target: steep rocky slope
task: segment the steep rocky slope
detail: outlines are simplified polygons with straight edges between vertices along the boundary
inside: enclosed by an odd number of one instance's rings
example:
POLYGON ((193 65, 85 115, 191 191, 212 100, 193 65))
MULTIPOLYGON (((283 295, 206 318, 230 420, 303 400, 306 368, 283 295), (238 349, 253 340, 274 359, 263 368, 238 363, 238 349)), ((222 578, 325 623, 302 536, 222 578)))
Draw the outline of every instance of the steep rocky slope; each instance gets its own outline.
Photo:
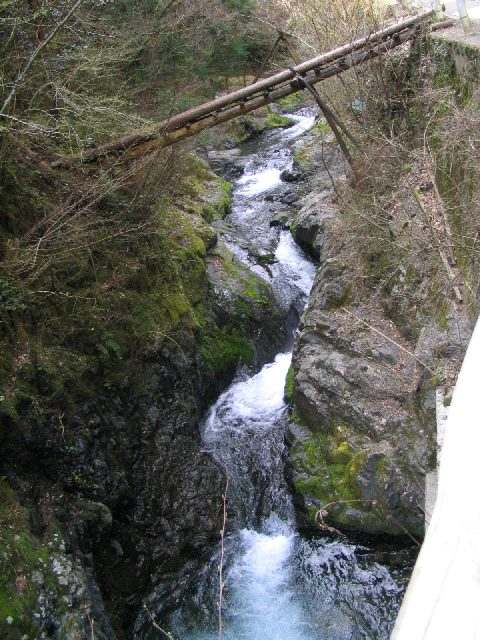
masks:
MULTIPOLYGON (((239 263, 225 246, 219 245, 211 221, 226 214, 229 204, 229 186, 209 171, 197 158, 186 161, 175 207, 162 213, 161 223, 170 225, 169 235, 160 230, 165 256, 151 254, 152 265, 139 255, 138 278, 122 284, 114 295, 130 309, 130 316, 115 315, 98 323, 94 304, 68 325, 76 336, 75 342, 60 333, 43 332, 41 350, 22 343, 16 357, 15 378, 8 378, 2 398, 1 528, 0 635, 7 640, 23 638, 126 638, 148 592, 171 580, 178 570, 200 561, 211 541, 217 541, 224 474, 201 450, 198 423, 209 404, 231 380, 239 363, 259 366, 274 355, 284 338, 282 313, 276 306, 268 285, 239 263), (175 277, 158 279, 152 264, 164 258, 175 277), (94 334, 86 343, 83 335, 84 313, 94 334)), ((107 295, 119 285, 108 280, 95 283, 107 295)))
MULTIPOLYGON (((343 164, 329 136, 321 145, 318 130, 297 149, 297 165, 305 171, 310 187, 290 225, 295 238, 321 261, 308 308, 303 317, 294 352, 293 369, 287 391, 293 405, 291 455, 294 486, 300 497, 300 515, 305 525, 327 524, 341 530, 367 534, 422 537, 423 533, 424 476, 436 463, 435 393, 437 387, 451 388, 473 325, 466 313, 456 305, 447 285, 442 305, 435 306, 433 290, 442 280, 425 256, 416 254, 414 236, 418 211, 410 192, 403 183, 390 194, 392 204, 390 253, 395 267, 385 283, 382 279, 382 245, 372 252, 358 234, 359 217, 348 213, 349 188, 343 176, 343 164)), ((430 188, 421 173, 412 178, 413 173, 405 179, 424 191, 430 188)), ((352 197, 361 201, 361 191, 352 197)))

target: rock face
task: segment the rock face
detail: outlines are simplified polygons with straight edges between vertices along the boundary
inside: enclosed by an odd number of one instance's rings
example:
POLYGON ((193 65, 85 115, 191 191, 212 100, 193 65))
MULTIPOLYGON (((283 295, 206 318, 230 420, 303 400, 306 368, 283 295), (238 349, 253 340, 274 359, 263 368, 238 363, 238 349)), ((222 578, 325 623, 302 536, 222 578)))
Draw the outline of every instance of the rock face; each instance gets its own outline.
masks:
POLYGON ((310 427, 309 431, 301 431, 292 452, 296 472, 295 484, 313 509, 333 502, 329 510, 329 521, 338 528, 363 532, 420 535, 423 527, 422 472, 429 463, 429 452, 434 451, 432 415, 425 415, 418 403, 417 389, 422 375, 422 368, 403 349, 408 347, 392 323, 386 320, 379 309, 366 308, 359 305, 337 306, 345 292, 346 283, 339 281, 339 265, 333 267, 327 263, 322 266, 315 286, 310 307, 305 316, 294 358, 295 382, 294 401, 300 420, 310 427), (386 335, 399 346, 382 338, 386 335), (363 318, 368 318, 369 327, 363 324, 363 318))
MULTIPOLYGON (((294 487, 297 495, 301 523, 313 527, 320 517, 329 525, 341 530, 365 534, 422 537, 424 527, 424 476, 435 464, 435 387, 445 381, 444 371, 457 371, 471 330, 471 324, 452 310, 442 325, 426 314, 417 314, 416 323, 411 321, 411 299, 422 290, 420 283, 428 277, 417 264, 418 278, 413 285, 400 275, 387 291, 379 292, 353 283, 361 282, 362 267, 348 238, 353 232, 350 221, 338 213, 334 191, 326 186, 325 175, 320 171, 291 228, 298 242, 321 261, 308 307, 302 320, 293 356, 293 379, 288 393, 293 399, 291 454, 294 487)), ((399 256, 400 274, 413 267, 407 258, 399 256)), ((330 170, 338 174, 338 165, 331 154, 330 170)))
POLYGON ((213 203, 201 191, 187 209, 176 212, 177 229, 183 223, 187 233, 176 246, 180 252, 192 245, 195 250, 187 256, 196 269, 177 296, 188 290, 189 306, 168 291, 170 316, 176 322, 166 337, 162 332, 128 363, 110 353, 98 360, 83 399, 80 375, 75 382, 76 404, 51 417, 35 414, 24 402, 22 422, 2 424, 2 475, 8 478, 4 491, 0 485, 0 570, 0 636, 8 640, 54 638, 110 640, 128 636, 135 626, 135 638, 149 637, 153 622, 143 609, 144 599, 155 603, 156 612, 174 605, 184 573, 195 568, 219 536, 224 473, 202 450, 199 424, 208 406, 231 381, 239 364, 259 367, 274 356, 285 338, 282 313, 276 306, 270 286, 236 261, 226 248, 217 244, 216 233, 207 223, 228 210, 228 186, 220 182, 213 203), (3 508, 4 495, 8 497, 9 509, 3 508))

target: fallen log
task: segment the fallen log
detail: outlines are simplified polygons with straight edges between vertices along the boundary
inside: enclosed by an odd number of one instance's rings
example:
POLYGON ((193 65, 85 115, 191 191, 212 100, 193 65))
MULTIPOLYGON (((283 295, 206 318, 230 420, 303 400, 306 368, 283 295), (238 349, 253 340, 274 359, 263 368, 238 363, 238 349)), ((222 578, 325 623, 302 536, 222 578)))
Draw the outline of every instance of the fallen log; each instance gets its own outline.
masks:
POLYGON ((89 163, 110 155, 121 155, 133 149, 136 156, 140 149, 142 154, 158 148, 166 147, 193 136, 204 130, 229 121, 263 107, 317 83, 377 57, 415 37, 420 27, 432 18, 434 12, 428 12, 403 21, 293 67, 257 82, 244 88, 179 114, 158 124, 150 130, 136 132, 125 137, 84 152, 81 156, 59 157, 51 163, 52 168, 67 167, 77 163, 89 163))

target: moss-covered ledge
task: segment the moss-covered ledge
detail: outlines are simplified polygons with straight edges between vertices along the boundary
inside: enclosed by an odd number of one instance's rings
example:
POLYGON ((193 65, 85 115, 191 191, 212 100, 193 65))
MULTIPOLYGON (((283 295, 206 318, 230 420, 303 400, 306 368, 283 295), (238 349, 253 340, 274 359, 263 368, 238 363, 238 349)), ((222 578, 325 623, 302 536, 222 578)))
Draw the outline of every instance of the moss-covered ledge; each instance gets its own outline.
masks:
MULTIPOLYGON (((41 537, 32 533, 29 512, 21 503, 5 478, 0 480, 0 637, 4 640, 32 640, 45 637, 53 637, 63 640, 86 637, 92 632, 91 621, 99 619, 95 605, 88 597, 87 576, 79 561, 67 552, 63 536, 54 519, 50 521, 41 537)), ((94 636, 100 640, 107 638, 108 629, 97 623, 94 636)))

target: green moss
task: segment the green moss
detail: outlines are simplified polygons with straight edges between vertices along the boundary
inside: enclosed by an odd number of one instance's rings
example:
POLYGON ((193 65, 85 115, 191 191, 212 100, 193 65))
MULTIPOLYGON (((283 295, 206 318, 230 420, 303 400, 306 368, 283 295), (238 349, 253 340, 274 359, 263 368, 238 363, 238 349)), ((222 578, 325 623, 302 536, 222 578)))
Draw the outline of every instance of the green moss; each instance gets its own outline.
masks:
POLYGON ((205 220, 210 223, 215 220, 224 219, 231 211, 233 185, 229 182, 220 178, 216 178, 216 180, 211 182, 210 187, 210 196, 209 201, 204 204, 202 208, 202 215, 205 220))
POLYGON ((196 155, 190 153, 185 160, 185 171, 181 177, 177 186, 178 194, 182 196, 180 208, 202 217, 208 223, 225 217, 231 211, 233 185, 227 181, 214 174, 206 163, 196 155))
POLYGON ((281 109, 288 110, 292 110, 304 104, 306 99, 306 96, 304 92, 298 92, 285 97, 277 101, 277 104, 283 108, 281 109))
POLYGON ((265 120, 265 126, 267 129, 286 128, 293 126, 295 122, 292 118, 272 111, 270 111, 267 116, 265 120))
MULTIPOLYGON (((466 42, 464 47, 462 43, 434 40, 430 46, 430 53, 432 57, 434 69, 433 78, 433 87, 441 89, 449 89, 453 90, 459 105, 465 104, 471 97, 475 87, 480 77, 480 53, 477 49, 473 48, 473 52, 466 42), (465 59, 466 63, 461 75, 457 72, 455 61, 455 56, 461 56, 465 59)), ((443 105, 440 103, 437 109, 442 108, 443 116, 449 108, 446 100, 443 105)))
POLYGON ((83 627, 83 610, 71 608, 73 590, 84 585, 72 571, 73 561, 65 552, 65 543, 54 521, 50 520, 45 533, 41 539, 32 534, 29 523, 30 519, 27 509, 20 505, 13 490, 4 478, 0 478, 0 637, 4 640, 36 639, 44 636, 38 622, 52 611, 60 624, 55 637, 70 639, 69 631, 78 626, 83 627))
POLYGON ((216 375, 226 374, 233 369, 240 363, 249 365, 253 363, 254 357, 254 353, 253 348, 250 342, 239 330, 224 328, 225 329, 215 328, 202 335, 200 345, 200 351, 203 363, 210 371, 216 375))
POLYGON ((242 282, 243 284, 243 288, 241 292, 241 295, 249 300, 262 305, 268 305, 270 302, 268 286, 257 277, 253 275, 248 278, 243 278, 242 282))
POLYGON ((237 261, 231 252, 226 249, 224 245, 219 245, 215 250, 214 255, 221 259, 221 263, 225 276, 223 286, 230 289, 234 294, 236 299, 235 304, 237 309, 238 315, 242 316, 246 315, 250 317, 253 311, 252 304, 256 306, 266 306, 271 304, 271 298, 270 289, 266 282, 246 268, 241 262, 237 261))
MULTIPOLYGON (((172 340, 182 330, 194 331, 197 325, 197 306, 206 300, 208 285, 205 262, 208 248, 215 242, 216 233, 204 219, 224 216, 231 203, 231 185, 213 174, 203 161, 191 155, 185 158, 185 171, 178 183, 175 198, 161 196, 152 206, 150 224, 145 234, 126 239, 120 237, 87 254, 71 255, 68 261, 48 273, 46 283, 35 283, 35 289, 53 290, 40 295, 24 292, 17 283, 0 275, 0 300, 5 299, 0 318, 0 438, 5 437, 23 424, 45 424, 49 419, 58 424, 58 416, 75 410, 82 398, 95 396, 99 376, 105 385, 120 383, 126 369, 136 369, 131 364, 152 348, 158 349, 165 341, 172 340), (28 300, 29 316, 35 320, 31 327, 23 322, 24 300, 28 300)), ((131 209, 131 198, 115 192, 104 205, 118 209, 120 215, 130 215, 134 225, 140 212, 131 209)), ((250 296, 260 300, 261 294, 245 280, 245 300, 250 296)))
POLYGON ((365 461, 365 453, 355 449, 345 440, 338 442, 337 439, 342 437, 342 429, 334 431, 333 435, 322 433, 313 434, 305 440, 296 444, 293 451, 293 461, 296 472, 295 486, 297 491, 309 499, 313 498, 325 504, 337 501, 342 508, 348 508, 349 502, 360 499, 360 491, 358 485, 358 475, 365 461))
POLYGON ((301 169, 305 171, 310 170, 313 166, 313 162, 312 153, 307 147, 302 147, 294 151, 293 157, 294 163, 301 169))
POLYGON ((293 401, 295 389, 295 374, 292 364, 287 373, 285 384, 284 395, 285 400, 290 404, 293 404, 293 401))
POLYGON ((268 108, 256 111, 255 115, 250 115, 234 120, 229 126, 229 132, 232 137, 238 144, 242 144, 260 135, 266 131, 281 128, 287 128, 292 126, 296 123, 292 118, 275 112, 268 108))
POLYGON ((48 549, 40 544, 31 534, 29 530, 27 512, 17 501, 14 493, 4 478, 0 480, 0 634, 3 640, 18 640, 24 633, 31 637, 38 637, 39 630, 35 626, 32 615, 37 605, 38 589, 31 579, 33 571, 40 569, 43 571, 48 561, 49 555, 48 549))
POLYGON ((323 118, 318 120, 315 124, 313 128, 313 131, 323 135, 327 135, 331 133, 332 133, 332 131, 330 127, 326 121, 323 118))

